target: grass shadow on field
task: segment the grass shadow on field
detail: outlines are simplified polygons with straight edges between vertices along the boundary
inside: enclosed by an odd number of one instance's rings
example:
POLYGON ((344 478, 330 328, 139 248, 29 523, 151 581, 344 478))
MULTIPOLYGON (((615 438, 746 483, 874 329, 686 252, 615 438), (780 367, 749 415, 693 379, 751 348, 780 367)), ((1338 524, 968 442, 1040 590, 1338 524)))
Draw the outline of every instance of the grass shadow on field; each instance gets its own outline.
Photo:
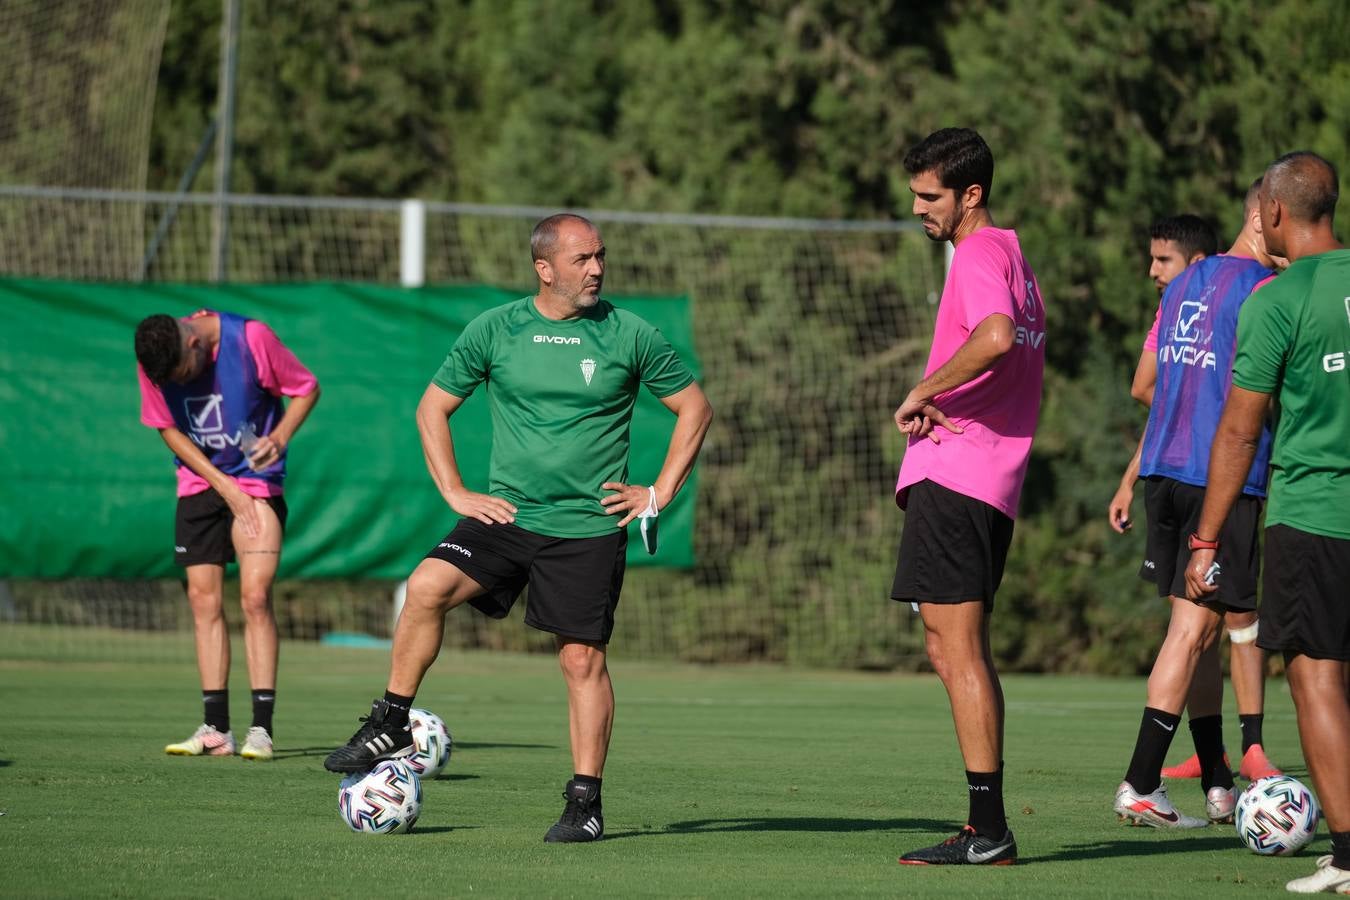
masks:
POLYGON ((278 760, 313 756, 326 755, 332 751, 332 746, 317 747, 279 748, 274 749, 274 759, 278 760))
POLYGON ((454 781, 459 781, 478 780, 481 776, 468 774, 441 774, 433 777, 431 780, 438 782, 443 781, 449 782, 454 781))
POLYGON ((959 826, 950 821, 904 818, 871 819, 810 817, 785 817, 781 818, 752 817, 733 819, 705 819, 674 822, 660 829, 621 832, 606 835, 606 840, 629 837, 656 836, 678 834, 780 832, 847 833, 881 831, 928 833, 955 832, 959 826))
POLYGON ((554 750, 559 749, 557 745, 548 744, 503 742, 499 743, 489 742, 467 742, 453 741, 453 749, 543 749, 554 750))
POLYGON ((11 760, 4 759, 0 759, 0 768, 7 767, 13 764, 11 760))
POLYGON ((1198 837, 1185 837, 1170 841, 1162 841, 1147 839, 1093 841, 1066 845, 1051 853, 1019 856, 1018 865, 1034 863, 1068 862, 1109 858, 1141 856, 1153 856, 1176 853, 1195 853, 1201 851, 1230 851, 1239 845, 1236 835, 1226 830, 1224 836, 1198 837))

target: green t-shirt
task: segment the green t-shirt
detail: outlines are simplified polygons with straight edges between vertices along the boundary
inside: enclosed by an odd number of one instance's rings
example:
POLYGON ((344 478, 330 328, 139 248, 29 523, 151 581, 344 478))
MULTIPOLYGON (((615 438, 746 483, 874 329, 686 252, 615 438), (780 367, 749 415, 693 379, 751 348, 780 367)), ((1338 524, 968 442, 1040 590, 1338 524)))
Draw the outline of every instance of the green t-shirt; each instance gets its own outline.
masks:
POLYGON ((532 296, 484 312, 467 325, 432 382, 449 393, 465 398, 486 381, 493 426, 489 492, 516 505, 515 524, 534 533, 559 537, 590 537, 615 532, 618 518, 604 514, 602 482, 627 482, 630 424, 639 384, 661 399, 690 386, 695 377, 658 330, 640 318, 603 300, 577 319, 558 321, 545 318, 537 309, 532 296))
POLYGON ((1232 383, 1240 388, 1275 395, 1278 413, 1272 456, 1266 525, 1281 524, 1314 534, 1350 540, 1350 250, 1339 250, 1301 258, 1272 282, 1257 291, 1241 308, 1232 383))

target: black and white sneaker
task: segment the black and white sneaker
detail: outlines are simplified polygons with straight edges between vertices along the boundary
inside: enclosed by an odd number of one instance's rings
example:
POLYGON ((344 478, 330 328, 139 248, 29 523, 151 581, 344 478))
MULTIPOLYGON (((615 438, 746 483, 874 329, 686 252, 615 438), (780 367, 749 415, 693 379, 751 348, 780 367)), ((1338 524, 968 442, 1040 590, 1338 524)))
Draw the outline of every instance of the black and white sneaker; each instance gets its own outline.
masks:
POLYGON ((333 752, 325 759, 324 766, 330 771, 341 773, 357 773, 371 770, 379 761, 409 757, 416 751, 409 725, 395 726, 386 724, 389 711, 388 703, 382 698, 373 702, 370 717, 360 717, 363 724, 347 743, 333 752))
POLYGON ((1006 831, 1002 838, 995 840, 980 835, 967 824, 954 836, 934 846, 910 852, 899 858, 899 863, 906 865, 945 865, 962 864, 985 865, 1010 865, 1016 863, 1017 849, 1011 830, 1006 831))
POLYGON ((596 841, 603 836, 603 818, 598 786, 569 780, 563 795, 566 805, 559 821, 548 830, 544 840, 551 843, 596 841))

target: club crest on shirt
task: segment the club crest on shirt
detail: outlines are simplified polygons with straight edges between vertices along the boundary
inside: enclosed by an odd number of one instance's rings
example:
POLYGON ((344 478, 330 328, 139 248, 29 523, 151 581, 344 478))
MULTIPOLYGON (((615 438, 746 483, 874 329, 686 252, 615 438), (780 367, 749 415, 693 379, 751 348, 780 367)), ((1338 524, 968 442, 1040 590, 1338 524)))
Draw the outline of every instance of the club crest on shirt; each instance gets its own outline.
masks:
POLYGON ((590 385, 594 374, 596 370, 596 362, 592 359, 588 358, 582 360, 580 364, 580 368, 586 384, 590 385))

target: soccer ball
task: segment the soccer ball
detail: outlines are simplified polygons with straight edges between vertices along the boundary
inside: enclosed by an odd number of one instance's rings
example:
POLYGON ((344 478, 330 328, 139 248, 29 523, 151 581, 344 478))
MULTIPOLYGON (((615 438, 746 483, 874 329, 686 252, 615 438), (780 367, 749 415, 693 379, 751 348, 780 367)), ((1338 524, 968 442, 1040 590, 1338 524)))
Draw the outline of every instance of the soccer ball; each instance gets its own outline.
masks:
POLYGON ((1320 814, 1316 800, 1308 788, 1292 777, 1280 775, 1261 779, 1251 784, 1238 799, 1235 812, 1235 824, 1238 834, 1249 849, 1260 855, 1291 855, 1298 852, 1312 840, 1318 825, 1320 814))
POLYGON ((380 762, 369 772, 349 775, 341 781, 338 796, 338 807, 341 818, 354 832, 370 834, 392 834, 409 832, 420 815, 422 795, 420 778, 404 760, 386 760, 380 762))
POLYGON ((409 711, 409 721, 414 742, 415 752, 405 760, 418 775, 425 778, 433 778, 444 770, 449 761, 452 750, 452 738, 443 720, 425 709, 414 708, 409 711))

